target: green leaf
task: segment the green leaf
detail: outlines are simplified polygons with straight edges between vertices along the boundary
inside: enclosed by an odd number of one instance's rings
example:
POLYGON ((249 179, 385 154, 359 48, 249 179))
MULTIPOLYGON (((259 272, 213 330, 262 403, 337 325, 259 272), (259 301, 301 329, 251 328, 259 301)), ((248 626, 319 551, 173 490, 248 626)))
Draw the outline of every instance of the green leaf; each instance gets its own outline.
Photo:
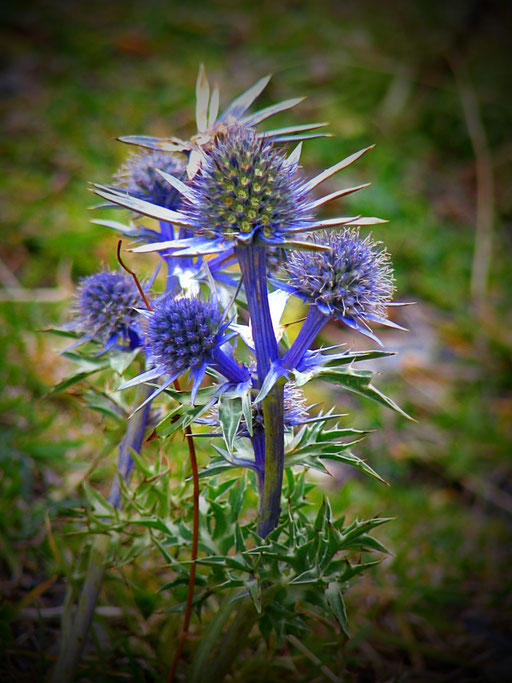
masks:
POLYGON ((96 514, 109 517, 114 516, 115 510, 111 503, 99 493, 99 492, 89 485, 87 481, 83 481, 83 487, 87 498, 91 504, 96 514))
POLYGON ((228 451, 232 452, 234 440, 241 421, 242 413, 242 399, 238 397, 232 398, 221 395, 218 401, 218 410, 219 420, 228 451))
POLYGON ((51 390, 45 395, 48 397, 54 395, 68 388, 92 375, 96 371, 82 372, 75 374, 59 383, 51 390))
POLYGON ((340 453, 323 453, 320 457, 323 459, 340 462, 350 465, 377 480, 389 486, 389 483, 378 474, 373 468, 360 458, 352 453, 340 453))
POLYGON ((248 578, 245 582, 245 586, 247 587, 249 594, 252 599, 258 614, 261 614, 261 590, 259 582, 256 577, 253 576, 248 578))
POLYGON ((140 472, 146 477, 153 477, 153 472, 149 466, 140 455, 137 451, 130 447, 127 447, 134 461, 135 465, 140 472))
POLYGON ((229 470, 236 469, 243 466, 231 463, 224 460, 219 460, 212 463, 205 469, 199 472, 199 477, 201 478, 213 476, 223 473, 229 470))
POLYGON ((330 582, 325 592, 325 596, 328 604, 332 610, 336 618, 340 624, 346 636, 350 638, 350 635, 346 610, 340 586, 335 582, 330 582))
POLYGON ((132 351, 120 351, 109 354, 109 365, 117 374, 122 375, 126 371, 141 349, 137 348, 132 351))
POLYGON ((327 368, 321 368, 316 376, 325 381, 335 384, 341 385, 350 391, 369 398, 382 404, 392 409, 407 419, 413 421, 415 420, 399 407, 393 400, 386 396, 370 383, 374 375, 371 371, 348 368, 344 370, 338 370, 327 368))

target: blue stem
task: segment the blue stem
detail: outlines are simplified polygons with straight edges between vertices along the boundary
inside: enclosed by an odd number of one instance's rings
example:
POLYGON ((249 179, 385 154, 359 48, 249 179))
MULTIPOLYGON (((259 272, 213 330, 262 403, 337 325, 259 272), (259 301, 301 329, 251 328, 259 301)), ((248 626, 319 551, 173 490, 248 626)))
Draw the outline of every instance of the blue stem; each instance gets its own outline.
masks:
MULTIPOLYGON (((127 483, 132 473, 134 464, 130 449, 133 449, 136 453, 140 453, 145 429, 149 415, 151 403, 148 403, 142 410, 138 411, 132 415, 128 422, 126 433, 119 447, 117 474, 112 484, 108 499, 111 504, 118 509, 121 499, 120 479, 127 483)), ((152 392, 154 389, 144 384, 142 390, 137 393, 137 400, 138 404, 142 403, 152 392)))
POLYGON ((283 357, 282 362, 285 367, 291 369, 298 368, 306 352, 307 352, 325 324, 329 321, 330 317, 321 312, 316 305, 311 305, 306 318, 297 337, 290 348, 283 357))
MULTIPOLYGON (((252 329, 256 356, 258 380, 261 387, 273 363, 279 362, 278 348, 269 309, 266 268, 266 247, 251 244, 239 245, 234 249, 240 265, 252 329)), ((281 504, 281 496, 284 466, 284 434, 283 391, 281 382, 277 382, 262 402, 262 407, 264 420, 265 460, 263 488, 260 498, 258 513, 258 534, 265 538, 279 523, 281 504)))
POLYGON ((213 352, 213 367, 227 378, 231 382, 238 384, 242 382, 246 382, 250 376, 249 372, 246 367, 240 365, 220 348, 216 348, 213 352))
POLYGON ((254 452, 255 460, 255 467, 258 478, 258 484, 260 495, 260 505, 263 499, 264 485, 265 453, 265 432, 261 427, 255 426, 251 440, 254 452))
POLYGON ((256 354, 258 378, 261 385, 269 371, 272 363, 278 360, 278 348, 270 314, 266 273, 266 247, 250 244, 236 247, 236 255, 238 259, 243 279, 253 334, 256 354))

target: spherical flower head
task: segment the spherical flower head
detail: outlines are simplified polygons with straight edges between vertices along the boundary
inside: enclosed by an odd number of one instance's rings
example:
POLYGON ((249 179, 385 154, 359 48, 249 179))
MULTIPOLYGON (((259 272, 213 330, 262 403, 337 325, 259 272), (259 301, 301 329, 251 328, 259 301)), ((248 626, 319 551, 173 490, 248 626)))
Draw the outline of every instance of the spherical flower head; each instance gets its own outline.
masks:
POLYGON ((175 299, 167 295, 156 304, 148 323, 147 336, 155 363, 165 367, 169 375, 179 374, 189 368, 198 369, 210 360, 212 352, 216 346, 223 328, 221 311, 216 301, 204 301, 198 298, 183 298, 175 299))
POLYGON ((179 194, 157 171, 161 170, 179 178, 183 176, 185 171, 185 165, 181 158, 172 153, 154 150, 146 150, 131 155, 115 176, 119 184, 126 189, 129 194, 146 200, 163 207, 174 209, 179 205, 181 199, 179 194))
POLYGON ((321 235, 315 235, 312 241, 331 247, 330 251, 311 252, 307 251, 291 251, 285 266, 285 273, 291 286, 297 295, 308 301, 317 305, 324 313, 356 322, 365 320, 384 319, 386 315, 386 307, 392 299, 394 288, 393 272, 388 252, 369 236, 362 240, 357 229, 348 228, 338 232, 326 232, 321 235))
POLYGON ((221 237, 227 240, 241 239, 247 241, 252 236, 259 236, 269 240, 280 239, 290 228, 299 226, 308 218, 307 203, 299 191, 300 179, 295 166, 289 164, 284 154, 271 143, 258 137, 252 129, 233 125, 216 138, 216 144, 208 147, 200 170, 192 182, 191 188, 195 198, 195 202, 185 201, 181 211, 191 217, 199 233, 209 237, 221 237))
POLYGON ((121 336, 130 341, 132 346, 138 346, 137 336, 139 313, 134 309, 141 305, 140 296, 131 278, 121 273, 104 270, 83 279, 78 289, 75 308, 76 312, 76 327, 89 337, 105 343, 116 337, 121 336))
MULTIPOLYGON (((306 399, 302 390, 293 382, 287 382, 283 388, 283 414, 285 427, 290 428, 296 425, 302 424, 309 417, 306 399)), ((264 424, 263 412, 261 403, 253 405, 253 425, 258 426, 263 428, 264 424)), ((246 422, 242 420, 242 429, 246 422)))

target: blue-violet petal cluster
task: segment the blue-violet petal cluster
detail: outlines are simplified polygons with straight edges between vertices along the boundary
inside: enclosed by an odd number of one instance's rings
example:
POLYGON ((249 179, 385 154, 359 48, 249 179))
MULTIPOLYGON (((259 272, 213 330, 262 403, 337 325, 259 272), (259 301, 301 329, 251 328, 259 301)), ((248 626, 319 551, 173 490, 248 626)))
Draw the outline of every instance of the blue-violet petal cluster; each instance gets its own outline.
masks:
POLYGON ((387 316, 386 307, 390 302, 394 293, 393 272, 388 252, 368 236, 362 240, 357 229, 347 228, 339 232, 328 232, 314 236, 313 241, 329 246, 331 250, 318 252, 291 251, 284 267, 289 287, 293 293, 314 304, 325 314, 355 321, 363 321, 367 320, 379 322, 387 316))
POLYGON ((180 194, 165 181, 158 171, 162 171, 179 178, 183 177, 185 170, 185 164, 178 155, 167 152, 152 150, 145 150, 131 155, 116 174, 116 179, 120 186, 126 189, 129 194, 169 209, 177 208, 181 199, 180 194))
POLYGON ((310 207, 300 190, 300 178, 294 164, 290 164, 284 154, 271 143, 260 138, 251 130, 233 126, 217 138, 217 145, 208 149, 200 170, 192 182, 190 199, 184 201, 182 211, 196 228, 194 232, 210 237, 222 238, 227 241, 257 235, 271 242, 275 240, 281 241, 290 229, 306 227, 311 219, 310 207))
POLYGON ((138 320, 140 316, 136 309, 141 303, 140 296, 131 278, 121 273, 104 270, 85 278, 81 281, 77 294, 75 327, 90 339, 95 339, 110 346, 116 343, 118 338, 122 337, 129 342, 132 348, 141 344, 138 320))
POLYGON ((199 367, 210 358, 211 353, 218 342, 218 336, 221 329, 221 312, 217 303, 212 301, 204 301, 198 298, 179 298, 165 297, 155 307, 153 314, 149 320, 147 332, 149 342, 154 360, 159 365, 165 366, 170 375, 183 372, 190 367, 195 368, 199 367))

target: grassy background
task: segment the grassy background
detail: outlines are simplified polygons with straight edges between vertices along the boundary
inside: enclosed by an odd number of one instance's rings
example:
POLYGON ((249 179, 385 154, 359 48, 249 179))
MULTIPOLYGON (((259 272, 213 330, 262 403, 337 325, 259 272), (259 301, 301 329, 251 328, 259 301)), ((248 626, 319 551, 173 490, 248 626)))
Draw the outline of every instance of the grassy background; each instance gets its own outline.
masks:
MULTIPOLYGON (((379 531, 379 538, 394 552, 373 575, 365 576, 346 597, 353 634, 337 666, 348 680, 503 681, 511 667, 510 526, 512 511, 510 448, 511 401, 510 266, 512 204, 510 67, 507 63, 511 10, 496 2, 326 2, 141 2, 107 3, 94 0, 87 3, 35 2, 3 10, 0 45, 6 59, 0 76, 3 152, 1 156, 3 241, 1 246, 2 322, 0 329, 2 433, 0 440, 0 541, 3 680, 39 680, 52 656, 57 623, 21 615, 18 608, 59 606, 63 600, 62 557, 80 546, 54 533, 70 508, 84 503, 79 483, 87 476, 103 489, 112 471, 116 429, 101 433, 101 419, 83 410, 79 390, 43 400, 46 393, 68 370, 54 352, 55 340, 37 331, 66 315, 72 281, 106 263, 113 264, 115 238, 89 223, 87 181, 107 182, 128 151, 112 139, 121 134, 189 134, 193 128, 193 94, 198 63, 205 62, 211 80, 219 80, 224 104, 268 71, 275 75, 260 101, 261 106, 303 93, 309 98, 282 121, 326 120, 337 137, 306 144, 303 165, 317 170, 374 141, 377 148, 340 179, 345 185, 372 180, 372 187, 346 201, 347 211, 389 218, 390 223, 373 231, 393 253, 399 298, 418 302, 400 314, 412 333, 387 336, 387 344, 402 354, 381 367, 381 386, 414 415, 419 424, 406 424, 376 407, 319 392, 319 400, 336 399, 358 425, 380 429, 358 450, 391 482, 389 489, 341 470, 323 483, 336 509, 351 518, 383 514, 397 519, 379 531), (467 93, 487 142, 482 154, 493 174, 493 244, 488 283, 478 311, 470 295, 476 225, 477 167, 462 98, 467 93)), ((118 632, 130 662, 127 629, 151 634, 152 652, 164 652, 173 631, 151 631, 150 568, 134 567, 125 591, 119 577, 109 583, 103 604, 118 604, 133 615, 118 632)), ((360 343, 332 325, 325 338, 360 343)), ((126 666, 134 680, 152 680, 142 666, 126 666)), ((261 680, 262 673, 248 670, 243 680, 261 680)), ((263 673, 271 681, 275 669, 263 673)))

